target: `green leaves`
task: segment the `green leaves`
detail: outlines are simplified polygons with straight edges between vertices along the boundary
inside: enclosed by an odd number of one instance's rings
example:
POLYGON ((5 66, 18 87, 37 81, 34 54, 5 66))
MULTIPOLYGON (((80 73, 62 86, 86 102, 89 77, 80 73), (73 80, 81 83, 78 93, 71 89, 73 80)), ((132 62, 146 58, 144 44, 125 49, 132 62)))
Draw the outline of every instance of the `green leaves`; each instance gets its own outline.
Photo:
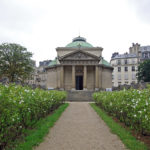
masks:
POLYGON ((142 81, 143 80, 145 82, 150 82, 150 60, 147 60, 145 61, 139 65, 138 69, 137 78, 138 76, 138 81, 142 81))
POLYGON ((33 126, 39 119, 44 117, 59 106, 61 104, 62 104, 66 97, 66 93, 65 92, 55 91, 46 91, 39 89, 32 90, 32 89, 28 87, 16 86, 15 84, 11 84, 8 86, 4 86, 0 84, 0 149, 16 138, 16 136, 17 136, 22 133, 25 128, 32 128, 33 126))
POLYGON ((12 43, 2 43, 4 44, 0 45, 0 77, 6 77, 8 78, 10 82, 21 81, 23 81, 28 78, 33 71, 33 61, 31 60, 32 54, 33 53, 28 52, 26 48, 25 48, 20 45, 12 43))
POLYGON ((96 104, 103 108, 103 109, 111 115, 117 117, 120 121, 125 123, 126 125, 131 127, 132 128, 133 128, 142 134, 146 134, 150 135, 150 88, 146 88, 148 89, 141 90, 137 90, 133 89, 120 91, 108 92, 102 92, 94 93, 93 95, 94 101, 95 99, 96 104))

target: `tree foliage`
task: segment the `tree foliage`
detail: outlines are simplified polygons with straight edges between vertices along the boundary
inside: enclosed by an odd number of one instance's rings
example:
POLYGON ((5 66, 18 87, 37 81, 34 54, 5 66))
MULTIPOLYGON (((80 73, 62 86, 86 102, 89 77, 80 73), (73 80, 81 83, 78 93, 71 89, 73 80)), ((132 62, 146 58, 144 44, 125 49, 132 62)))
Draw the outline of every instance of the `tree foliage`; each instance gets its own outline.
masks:
POLYGON ((2 77, 6 77, 8 78, 10 82, 20 81, 22 82, 30 76, 30 75, 33 71, 33 61, 31 60, 32 54, 31 52, 28 52, 26 48, 21 46, 21 45, 13 43, 4 43, 0 45, 0 76, 2 77))
POLYGON ((150 82, 150 60, 146 60, 142 63, 140 63, 140 65, 138 67, 138 74, 137 72, 138 81, 150 82))

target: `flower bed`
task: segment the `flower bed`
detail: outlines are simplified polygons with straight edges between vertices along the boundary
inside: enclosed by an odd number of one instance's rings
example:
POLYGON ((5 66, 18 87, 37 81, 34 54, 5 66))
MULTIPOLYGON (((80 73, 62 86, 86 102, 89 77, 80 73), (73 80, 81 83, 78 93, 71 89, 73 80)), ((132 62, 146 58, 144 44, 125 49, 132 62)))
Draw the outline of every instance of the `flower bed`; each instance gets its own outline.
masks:
POLYGON ((6 145, 13 140, 15 140, 17 136, 18 136, 23 132, 25 128, 32 128, 35 123, 38 120, 43 117, 44 117, 63 103, 66 97, 66 93, 65 92, 55 91, 46 91, 39 89, 32 90, 31 88, 27 87, 17 86, 12 84, 8 86, 6 86, 0 85, 0 149, 4 147, 6 145))
POLYGON ((134 129, 144 135, 150 135, 150 88, 142 90, 129 89, 131 90, 113 91, 115 92, 98 92, 93 94, 93 97, 95 101, 95 103, 111 115, 118 118, 121 122, 123 122, 128 126, 129 126, 133 129, 134 129))

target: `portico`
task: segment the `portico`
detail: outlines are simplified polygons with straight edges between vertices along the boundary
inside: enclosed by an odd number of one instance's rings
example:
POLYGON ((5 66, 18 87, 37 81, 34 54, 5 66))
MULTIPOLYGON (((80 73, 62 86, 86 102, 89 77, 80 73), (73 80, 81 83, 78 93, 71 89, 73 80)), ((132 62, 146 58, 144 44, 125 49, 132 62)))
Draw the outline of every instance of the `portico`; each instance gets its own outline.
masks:
MULTIPOLYGON (((99 90, 100 87, 99 82, 98 75, 99 77, 99 66, 93 66, 88 65, 87 67, 87 65, 81 66, 83 65, 78 66, 80 65, 72 65, 71 68, 71 73, 72 77, 70 82, 72 83, 71 85, 71 89, 74 90, 87 90, 87 85, 91 82, 87 80, 87 77, 90 72, 89 68, 91 68, 96 71, 92 72, 95 77, 94 82, 94 88, 90 89, 93 90, 91 89, 99 90)), ((68 70, 64 68, 69 66, 62 66, 61 69, 60 77, 61 79, 60 81, 61 89, 64 89, 68 87, 65 87, 65 81, 64 74, 64 70, 68 70)))

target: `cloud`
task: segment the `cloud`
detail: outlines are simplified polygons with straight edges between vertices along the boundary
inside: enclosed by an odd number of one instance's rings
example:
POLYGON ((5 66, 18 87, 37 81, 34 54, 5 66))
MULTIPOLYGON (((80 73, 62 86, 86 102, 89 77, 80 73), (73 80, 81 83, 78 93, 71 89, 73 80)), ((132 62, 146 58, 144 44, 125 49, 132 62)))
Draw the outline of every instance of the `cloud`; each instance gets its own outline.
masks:
POLYGON ((26 4, 22 2, 24 1, 19 2, 18 0, 11 0, 13 1, 7 0, 1 0, 0 3, 0 19, 1 23, 0 24, 0 28, 4 30, 21 30, 30 31, 32 28, 33 22, 34 24, 36 20, 39 20, 40 16, 40 12, 42 15, 40 8, 34 6, 30 7, 30 5, 24 5, 26 4))
POLYGON ((150 23, 150 0, 128 0, 129 4, 131 4, 132 7, 130 8, 132 8, 136 11, 137 15, 138 18, 143 21, 147 23, 150 23))

